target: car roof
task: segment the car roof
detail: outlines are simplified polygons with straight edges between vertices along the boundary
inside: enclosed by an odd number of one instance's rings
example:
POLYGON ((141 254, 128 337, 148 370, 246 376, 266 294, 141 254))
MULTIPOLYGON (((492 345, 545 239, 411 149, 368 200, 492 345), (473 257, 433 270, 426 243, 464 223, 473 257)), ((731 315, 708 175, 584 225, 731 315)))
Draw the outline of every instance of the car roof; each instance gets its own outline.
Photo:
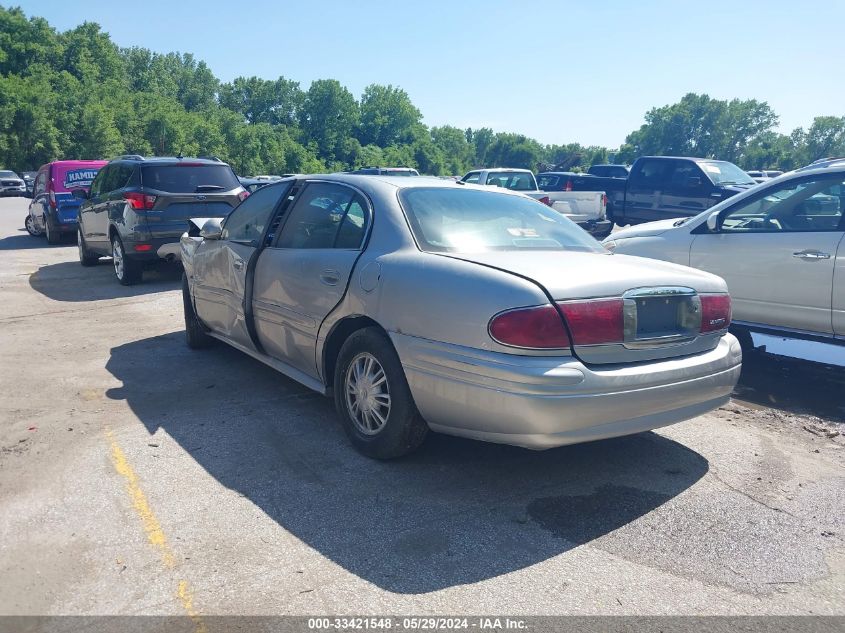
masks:
POLYGON ((108 162, 128 162, 158 165, 177 164, 184 162, 197 164, 220 165, 228 165, 219 159, 212 157, 145 157, 138 155, 122 155, 115 158, 108 162))

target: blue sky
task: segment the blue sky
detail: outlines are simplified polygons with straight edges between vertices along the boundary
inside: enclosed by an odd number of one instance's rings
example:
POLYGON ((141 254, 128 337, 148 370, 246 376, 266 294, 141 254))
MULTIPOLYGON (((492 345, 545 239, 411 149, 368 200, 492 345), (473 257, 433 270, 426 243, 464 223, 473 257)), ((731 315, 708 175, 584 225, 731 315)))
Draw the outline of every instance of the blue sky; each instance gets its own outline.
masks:
POLYGON ((845 1, 809 2, 770 0, 766 2, 636 0, 507 2, 494 0, 453 2, 345 1, 336 0, 301 2, 190 0, 84 1, 42 0, 18 2, 28 14, 47 17, 53 26, 63 31, 87 20, 98 22, 120 46, 142 46, 161 52, 191 52, 225 82, 239 75, 275 78, 281 75, 299 82, 305 90, 313 79, 336 78, 358 97, 369 83, 395 84, 407 91, 429 125, 449 124, 524 133, 546 143, 577 142, 615 147, 640 125, 648 108, 676 102, 687 92, 706 93, 715 98, 755 98, 769 102, 779 116, 781 132, 808 126, 816 115, 845 115, 845 82, 841 81, 842 31, 845 20, 845 1))

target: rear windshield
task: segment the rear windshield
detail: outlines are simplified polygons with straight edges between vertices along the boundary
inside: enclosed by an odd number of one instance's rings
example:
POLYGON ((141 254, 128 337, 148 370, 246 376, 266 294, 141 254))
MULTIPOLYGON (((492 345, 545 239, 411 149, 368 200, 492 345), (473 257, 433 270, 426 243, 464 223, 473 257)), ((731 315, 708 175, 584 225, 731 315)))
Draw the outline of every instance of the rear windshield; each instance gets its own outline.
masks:
POLYGON ((564 177, 558 175, 544 174, 537 175, 537 185, 540 190, 547 191, 552 191, 561 189, 565 183, 564 177))
POLYGON ((525 172, 493 172, 488 174, 486 182, 481 184, 491 185, 517 191, 532 191, 536 189, 533 174, 525 172))
POLYGON ((52 168, 52 184, 54 192, 66 192, 76 189, 88 189, 101 167, 100 165, 91 166, 81 165, 55 164, 52 168))
POLYGON ((148 188, 171 193, 210 193, 228 191, 239 188, 240 184, 232 169, 226 164, 182 164, 156 165, 147 165, 142 167, 142 185, 148 188))
POLYGON ((394 176, 407 176, 405 177, 414 176, 419 176, 419 173, 415 170, 396 170, 385 169, 381 170, 381 175, 394 176))
POLYGON ((430 252, 469 252, 539 250, 601 252, 602 248, 593 238, 574 223, 542 203, 527 197, 470 189, 432 188, 409 188, 400 191, 400 200, 416 239, 422 250, 430 252))

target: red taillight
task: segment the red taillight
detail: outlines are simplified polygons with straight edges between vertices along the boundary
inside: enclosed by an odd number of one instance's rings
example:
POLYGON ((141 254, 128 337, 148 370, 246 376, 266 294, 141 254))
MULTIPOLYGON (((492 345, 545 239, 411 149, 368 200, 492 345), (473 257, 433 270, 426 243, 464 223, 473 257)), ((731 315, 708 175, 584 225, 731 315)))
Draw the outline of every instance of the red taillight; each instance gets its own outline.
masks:
POLYGON ((568 180, 566 185, 565 187, 565 191, 567 192, 571 192, 573 189, 572 181, 570 180, 568 180))
POLYGON ((550 207, 554 206, 553 205, 553 202, 551 200, 549 196, 545 196, 541 198, 538 201, 550 207))
POLYGON ((570 347, 570 341, 562 320, 558 312, 554 306, 549 305, 540 307, 516 309, 501 313, 494 317, 489 323, 489 332, 492 338, 503 345, 525 348, 540 349, 558 349, 570 347))
POLYGON ((55 192, 54 191, 50 191, 48 201, 50 208, 55 209, 57 205, 56 204, 55 192))
POLYGON ((148 252, 152 250, 152 245, 150 244, 136 244, 133 249, 137 252, 148 252))
POLYGON ((700 294, 702 318, 700 331, 703 333, 726 329, 730 325, 731 319, 731 300, 729 295, 725 294, 700 294))
POLYGON ((608 197, 606 193, 604 194, 602 194, 602 204, 605 208, 607 205, 608 201, 608 197))
POLYGON ((620 298, 558 303, 570 328, 574 344, 581 345, 602 344, 623 342, 624 335, 623 300, 620 298))
POLYGON ((129 203, 132 208, 136 210, 149 210, 153 208, 156 200, 156 196, 133 192, 127 192, 122 195, 129 203))
POLYGON ((238 198, 242 201, 249 197, 250 194, 251 193, 245 190, 239 193, 238 194, 238 198))

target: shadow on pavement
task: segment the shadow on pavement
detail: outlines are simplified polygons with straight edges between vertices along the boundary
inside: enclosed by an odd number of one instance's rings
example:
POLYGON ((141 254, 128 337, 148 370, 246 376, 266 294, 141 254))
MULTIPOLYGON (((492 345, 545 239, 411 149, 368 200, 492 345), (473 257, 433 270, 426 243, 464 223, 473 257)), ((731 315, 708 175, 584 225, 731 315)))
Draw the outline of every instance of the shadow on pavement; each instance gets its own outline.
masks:
POLYGON ((758 349, 744 354, 741 378, 732 396, 737 400, 768 407, 795 414, 809 414, 839 422, 845 422, 845 368, 767 353, 758 349))
POLYGON ((182 275, 182 266, 164 263, 145 271, 141 283, 131 286, 121 286, 116 279, 110 258, 103 258, 98 266, 86 268, 81 266, 77 261, 64 262, 42 266, 29 277, 30 287, 54 301, 80 302, 138 296, 174 290, 178 286, 182 275))
POLYGON ((8 236, 0 239, 0 251, 11 250, 22 250, 40 248, 52 248, 52 246, 48 245, 45 236, 37 237, 29 235, 25 229, 19 229, 20 234, 8 236))
POLYGON ((350 572, 391 592, 417 594, 491 578, 536 564, 623 527, 687 490, 709 470, 706 459, 680 444, 653 433, 539 452, 434 435, 413 456, 393 462, 372 461, 353 451, 337 422, 331 402, 221 343, 201 352, 186 349, 183 331, 113 347, 106 367, 124 386, 107 391, 108 398, 125 400, 152 435, 161 427, 218 482, 248 498, 288 532, 350 572))

